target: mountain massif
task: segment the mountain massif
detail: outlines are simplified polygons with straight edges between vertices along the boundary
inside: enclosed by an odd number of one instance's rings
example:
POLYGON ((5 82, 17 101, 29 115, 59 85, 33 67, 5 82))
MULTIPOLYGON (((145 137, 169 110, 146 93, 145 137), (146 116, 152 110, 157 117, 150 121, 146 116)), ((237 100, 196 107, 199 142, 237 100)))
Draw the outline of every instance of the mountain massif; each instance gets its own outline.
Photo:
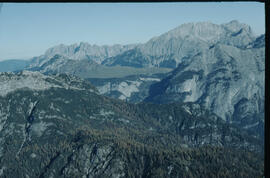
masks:
POLYGON ((214 113, 218 115, 226 121, 235 123, 242 126, 244 128, 252 130, 259 136, 263 136, 264 120, 264 102, 265 92, 264 88, 265 80, 265 63, 264 58, 265 52, 264 48, 259 48, 257 49, 251 48, 243 50, 235 47, 218 44, 213 46, 209 49, 201 52, 193 56, 190 60, 179 64, 179 65, 170 75, 159 82, 152 85, 150 89, 149 95, 146 101, 161 103, 168 103, 176 101, 193 102, 197 103, 209 109, 214 113))
POLYGON ((185 60, 189 59, 194 55, 214 44, 219 43, 237 47, 241 48, 247 45, 255 40, 256 38, 251 29, 248 25, 239 23, 238 21, 231 21, 231 22, 224 24, 219 25, 208 22, 191 23, 183 24, 176 28, 168 32, 157 37, 151 39, 146 43, 138 46, 133 49, 127 51, 123 53, 110 58, 104 61, 103 64, 112 66, 117 65, 127 66, 144 67, 148 67, 153 66, 157 67, 174 68, 178 66, 178 64, 185 60))
POLYGON ((12 72, 0 73, 0 177, 259 177, 263 175, 265 91, 265 35, 256 36, 249 26, 235 20, 228 23, 218 25, 210 22, 188 23, 171 30, 142 44, 103 46, 92 45, 85 43, 70 45, 60 45, 50 48, 43 55, 30 59, 26 66, 17 68, 12 72))

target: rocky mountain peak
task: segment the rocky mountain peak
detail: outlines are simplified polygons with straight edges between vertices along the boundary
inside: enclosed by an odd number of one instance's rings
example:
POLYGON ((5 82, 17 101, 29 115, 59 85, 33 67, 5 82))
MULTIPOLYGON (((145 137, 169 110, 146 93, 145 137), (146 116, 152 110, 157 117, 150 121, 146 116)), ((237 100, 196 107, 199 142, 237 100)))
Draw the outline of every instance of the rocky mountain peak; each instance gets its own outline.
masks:
POLYGON ((188 23, 181 25, 178 27, 172 30, 167 33, 168 36, 177 38, 179 37, 184 38, 188 36, 193 36, 205 41, 210 41, 214 39, 219 37, 223 32, 221 27, 218 25, 214 24, 210 22, 199 22, 197 23, 188 23))
POLYGON ((242 23, 240 23, 240 22, 236 20, 233 20, 228 23, 225 23, 220 26, 222 26, 228 30, 232 32, 237 32, 242 29, 248 32, 253 34, 251 27, 249 25, 242 23))
POLYGON ((150 43, 157 41, 170 40, 171 38, 184 39, 188 37, 193 37, 198 38, 202 40, 207 42, 219 37, 224 31, 220 25, 214 24, 208 21, 204 22, 199 22, 195 23, 195 22, 190 23, 186 23, 179 26, 165 33, 158 37, 155 37, 149 40, 149 44, 150 43))
MULTIPOLYGON (((232 34, 232 36, 239 34, 244 32, 247 36, 255 37, 252 30, 250 26, 246 24, 238 22, 237 20, 233 20, 228 23, 222 24, 220 25, 209 22, 211 21, 186 23, 179 26, 175 28, 160 36, 163 40, 168 40, 172 38, 177 38, 184 39, 187 37, 193 37, 194 39, 198 39, 203 41, 212 43, 217 41, 223 38, 229 34, 232 34)), ((148 42, 152 42, 157 40, 160 39, 156 37, 152 39, 148 42)))

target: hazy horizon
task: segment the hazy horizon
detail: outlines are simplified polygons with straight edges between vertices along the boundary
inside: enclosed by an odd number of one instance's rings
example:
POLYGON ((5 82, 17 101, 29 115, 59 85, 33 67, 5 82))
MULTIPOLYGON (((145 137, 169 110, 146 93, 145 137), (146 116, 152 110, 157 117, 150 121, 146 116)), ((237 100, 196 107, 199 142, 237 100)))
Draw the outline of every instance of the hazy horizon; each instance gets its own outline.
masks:
POLYGON ((208 21, 217 24, 227 23, 234 20, 250 25, 254 33, 258 35, 265 33, 265 16, 264 3, 254 2, 214 2, 190 3, 179 2, 177 3, 4 3, 0 15, 0 54, 1 52, 0 61, 10 59, 27 59, 41 55, 49 48, 61 44, 69 45, 82 42, 86 42, 93 45, 103 45, 145 43, 152 38, 168 31, 184 23, 208 21))

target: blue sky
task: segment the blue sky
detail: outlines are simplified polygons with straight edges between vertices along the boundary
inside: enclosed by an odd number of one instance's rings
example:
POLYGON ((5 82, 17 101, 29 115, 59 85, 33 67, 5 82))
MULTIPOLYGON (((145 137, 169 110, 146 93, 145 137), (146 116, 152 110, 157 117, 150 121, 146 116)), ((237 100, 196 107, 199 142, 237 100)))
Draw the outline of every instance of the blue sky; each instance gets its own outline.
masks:
POLYGON ((139 43, 143 43, 147 41, 151 38, 159 35, 184 23, 191 22, 210 21, 217 24, 227 23, 232 20, 237 20, 242 23, 245 23, 251 26, 256 35, 264 33, 265 29, 265 17, 264 4, 257 2, 208 2, 202 3, 190 2, 180 3, 4 3, 0 15, 0 60, 9 59, 25 59, 40 55, 44 53, 49 48, 59 44, 70 44, 83 42, 87 42, 91 44, 103 45, 139 43))

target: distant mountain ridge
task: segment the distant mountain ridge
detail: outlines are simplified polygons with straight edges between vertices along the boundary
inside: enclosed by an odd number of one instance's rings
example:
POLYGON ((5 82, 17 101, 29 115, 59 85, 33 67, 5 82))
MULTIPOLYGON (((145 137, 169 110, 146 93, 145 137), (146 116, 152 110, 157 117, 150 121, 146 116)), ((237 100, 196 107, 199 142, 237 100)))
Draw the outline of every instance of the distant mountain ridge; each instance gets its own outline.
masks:
POLYGON ((40 66, 47 62, 48 60, 56 55, 60 55, 64 57, 69 59, 76 60, 89 59, 99 64, 106 58, 116 55, 126 50, 128 50, 133 48, 137 45, 130 44, 132 45, 114 45, 110 46, 106 45, 101 46, 95 45, 89 45, 91 44, 84 42, 79 43, 81 44, 77 44, 67 45, 61 44, 54 47, 50 48, 46 51, 44 55, 39 56, 32 59, 32 63, 29 67, 35 67, 40 66))
POLYGON ((152 38, 147 42, 143 44, 119 45, 114 45, 110 46, 106 45, 102 46, 93 45, 83 42, 79 44, 67 45, 62 44, 51 48, 46 51, 45 54, 38 57, 33 58, 30 67, 39 67, 45 63, 51 58, 57 54, 70 59, 75 60, 89 59, 99 64, 110 66, 117 66, 115 65, 134 67, 155 67, 176 68, 179 63, 204 49, 208 48, 212 45, 218 43, 229 45, 241 48, 246 46, 254 41, 256 37, 249 26, 241 23, 235 20, 231 21, 231 22, 219 25, 208 22, 189 23, 181 25, 157 37, 152 38))
POLYGON ((0 61, 0 72, 9 72, 14 71, 21 70, 28 66, 30 63, 30 61, 29 60, 15 59, 10 59, 8 60, 0 61))

